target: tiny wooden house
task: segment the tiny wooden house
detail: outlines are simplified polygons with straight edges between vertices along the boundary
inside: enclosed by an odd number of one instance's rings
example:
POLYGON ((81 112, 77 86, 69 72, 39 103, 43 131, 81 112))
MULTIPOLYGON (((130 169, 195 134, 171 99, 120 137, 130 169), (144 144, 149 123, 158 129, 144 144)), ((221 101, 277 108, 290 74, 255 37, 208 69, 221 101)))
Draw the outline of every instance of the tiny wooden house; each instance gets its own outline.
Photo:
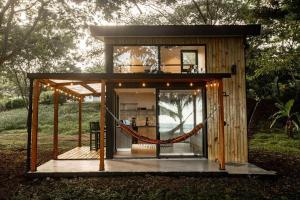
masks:
MULTIPOLYGON (((175 119, 169 116, 163 104, 171 103, 166 100, 159 100, 160 96, 177 95, 184 99, 194 95, 196 99, 190 101, 190 105, 195 101, 194 106, 186 106, 183 115, 188 115, 188 109, 193 110, 193 115, 187 120, 192 124, 205 119, 218 104, 215 83, 201 84, 191 86, 189 81, 179 84, 171 84, 166 81, 164 83, 150 86, 152 80, 147 80, 147 74, 163 73, 167 75, 172 73, 185 74, 207 74, 228 73, 232 76, 223 80, 225 144, 225 162, 247 162, 248 158, 246 105, 245 62, 245 42, 246 36, 258 35, 260 31, 260 25, 222 26, 211 26, 201 25, 199 26, 125 26, 111 27, 107 26, 97 27, 91 27, 92 35, 104 42, 105 46, 105 68, 107 73, 141 73, 145 74, 144 87, 141 83, 135 85, 109 86, 108 92, 112 92, 111 96, 113 103, 108 105, 118 116, 126 120, 133 116, 138 118, 141 132, 156 132, 156 134, 147 136, 160 138, 165 137, 158 132, 163 132, 163 125, 179 123, 184 119, 175 119), (151 118, 153 127, 143 127, 143 116, 151 118), (137 110, 145 107, 145 111, 140 111, 141 115, 134 113, 126 113, 126 107, 137 110), (143 104, 137 102, 141 100, 149 101, 153 101, 143 104), (129 101, 128 97, 132 97, 132 105, 129 101)), ((156 156, 204 156, 211 160, 218 160, 219 138, 219 124, 217 114, 208 120, 207 126, 202 133, 201 138, 192 138, 189 147, 172 147, 174 150, 167 151, 168 147, 157 147, 156 156)), ((107 142, 111 151, 107 150, 107 157, 112 158, 119 147, 130 148, 131 143, 118 134, 118 128, 110 129, 113 124, 107 124, 109 131, 115 134, 108 134, 107 142)), ((175 112, 179 112, 175 107, 169 106, 175 112)))
MULTIPOLYGON (((113 172, 123 171, 122 165, 131 172, 135 172, 131 159, 142 158, 153 158, 147 161, 158 173, 168 170, 174 164, 170 163, 161 168, 159 162, 169 162, 170 158, 177 158, 173 162, 177 166, 172 172, 195 170, 203 169, 209 171, 209 166, 218 161, 220 171, 225 170, 225 163, 245 163, 245 174, 253 173, 247 167, 248 157, 245 62, 246 37, 260 34, 260 25, 197 25, 193 26, 179 25, 163 25, 159 26, 91 26, 91 35, 104 42, 105 56, 105 73, 32 73, 27 75, 30 80, 28 123, 28 140, 27 165, 31 172, 57 172, 59 166, 75 173, 95 171, 95 163, 83 159, 100 159, 99 168, 102 172, 107 164, 113 172), (37 171, 38 117, 38 103, 41 85, 54 90, 53 159, 42 166, 37 171), (78 146, 69 152, 59 155, 58 140, 58 97, 60 93, 71 96, 78 101, 78 146), (95 149, 82 146, 82 103, 87 96, 99 96, 101 101, 99 127, 95 149), (67 159, 78 159, 72 164, 80 166, 74 169, 68 165, 67 159), (127 163, 119 164, 113 160, 120 158, 130 159, 127 163), (193 164, 182 165, 186 158, 193 158, 193 164)), ((137 159, 138 164, 143 165, 143 159, 137 159)), ((148 170, 149 166, 145 166, 144 173, 148 170)))

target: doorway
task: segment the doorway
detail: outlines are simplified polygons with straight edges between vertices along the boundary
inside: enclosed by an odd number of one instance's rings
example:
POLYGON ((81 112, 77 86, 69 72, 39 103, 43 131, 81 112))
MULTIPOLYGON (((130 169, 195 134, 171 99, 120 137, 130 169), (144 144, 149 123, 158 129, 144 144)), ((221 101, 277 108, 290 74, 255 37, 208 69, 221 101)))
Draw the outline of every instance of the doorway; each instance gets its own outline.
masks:
MULTIPOLYGON (((202 122, 204 117, 203 106, 203 96, 201 88, 196 90, 159 90, 158 99, 158 127, 159 125, 158 134, 159 138, 163 140, 176 137, 192 130, 197 124, 202 122)), ((195 156, 203 156, 203 129, 198 134, 191 137, 181 142, 173 144, 166 144, 158 145, 160 157, 169 157, 178 156, 182 157, 195 156)))
MULTIPOLYGON (((117 97, 117 102, 118 108, 117 112, 118 118, 128 125, 133 129, 138 132, 139 135, 145 136, 156 140, 156 90, 153 88, 119 88, 115 90, 117 97)), ((130 136, 123 132, 121 128, 117 126, 115 131, 116 135, 116 142, 115 140, 116 148, 116 152, 114 156, 116 158, 129 158, 152 157, 156 157, 156 145, 150 144, 146 144, 130 136)))

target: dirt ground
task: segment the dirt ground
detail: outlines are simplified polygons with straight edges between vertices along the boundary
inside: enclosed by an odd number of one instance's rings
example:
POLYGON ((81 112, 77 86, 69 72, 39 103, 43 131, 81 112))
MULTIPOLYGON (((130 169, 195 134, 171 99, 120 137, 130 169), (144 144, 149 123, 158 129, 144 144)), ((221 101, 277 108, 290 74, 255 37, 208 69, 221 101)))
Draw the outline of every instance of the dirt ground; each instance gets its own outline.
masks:
MULTIPOLYGON (((250 151, 250 162, 269 170, 274 170, 278 172, 278 177, 272 179, 249 177, 238 178, 222 177, 175 177, 153 176, 147 175, 143 177, 138 176, 130 177, 113 177, 91 178, 75 178, 71 179, 61 178, 54 179, 50 178, 40 179, 27 179, 24 177, 26 157, 26 153, 25 149, 17 149, 14 151, 1 149, 0 154, 0 199, 105 199, 300 199, 300 157, 292 156, 294 157, 268 152, 262 152, 250 151)), ((44 162, 51 158, 51 151, 41 151, 39 155, 40 162, 44 162)))

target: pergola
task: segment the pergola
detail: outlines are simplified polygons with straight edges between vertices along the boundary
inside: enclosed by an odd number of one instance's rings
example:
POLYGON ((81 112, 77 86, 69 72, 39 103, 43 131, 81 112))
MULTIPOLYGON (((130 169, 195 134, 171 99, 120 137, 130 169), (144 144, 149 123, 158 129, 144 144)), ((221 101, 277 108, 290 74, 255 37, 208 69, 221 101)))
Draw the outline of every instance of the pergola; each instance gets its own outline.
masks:
POLYGON ((217 73, 195 74, 156 74, 134 73, 123 74, 111 73, 29 73, 28 78, 30 79, 29 102, 27 128, 28 134, 27 167, 30 172, 35 172, 37 168, 37 149, 38 127, 38 105, 41 85, 53 89, 54 107, 53 143, 53 159, 57 159, 58 155, 58 102, 59 94, 62 93, 78 100, 79 112, 78 121, 79 125, 78 136, 78 146, 81 147, 81 137, 82 129, 81 125, 82 117, 82 101, 85 96, 100 96, 100 133, 99 170, 101 171, 105 170, 104 165, 104 134, 107 92, 106 85, 111 83, 116 85, 116 87, 122 87, 122 84, 133 83, 141 83, 140 87, 146 87, 146 84, 150 84, 154 83, 159 84, 167 84, 186 83, 191 86, 199 83, 204 84, 208 87, 216 87, 218 92, 219 118, 219 161, 220 169, 225 170, 224 118, 223 93, 223 79, 232 77, 230 73, 217 73))

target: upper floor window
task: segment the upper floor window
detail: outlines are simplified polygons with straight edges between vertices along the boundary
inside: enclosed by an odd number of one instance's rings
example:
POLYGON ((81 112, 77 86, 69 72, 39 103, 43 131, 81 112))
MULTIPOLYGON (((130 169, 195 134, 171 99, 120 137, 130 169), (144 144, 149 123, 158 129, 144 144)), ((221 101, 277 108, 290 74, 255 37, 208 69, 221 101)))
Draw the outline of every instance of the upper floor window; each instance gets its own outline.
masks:
POLYGON ((196 50, 181 50, 181 72, 197 72, 198 62, 198 51, 196 50))
POLYGON ((113 59, 114 73, 155 73, 159 71, 166 73, 205 73, 205 46, 204 45, 200 46, 136 46, 114 46, 113 59))
POLYGON ((203 45, 201 46, 161 46, 161 63, 160 70, 167 73, 205 73, 205 46, 203 45))
POLYGON ((158 70, 158 47, 156 46, 114 46, 113 58, 114 68, 114 72, 117 73, 142 73, 156 71, 158 70))

